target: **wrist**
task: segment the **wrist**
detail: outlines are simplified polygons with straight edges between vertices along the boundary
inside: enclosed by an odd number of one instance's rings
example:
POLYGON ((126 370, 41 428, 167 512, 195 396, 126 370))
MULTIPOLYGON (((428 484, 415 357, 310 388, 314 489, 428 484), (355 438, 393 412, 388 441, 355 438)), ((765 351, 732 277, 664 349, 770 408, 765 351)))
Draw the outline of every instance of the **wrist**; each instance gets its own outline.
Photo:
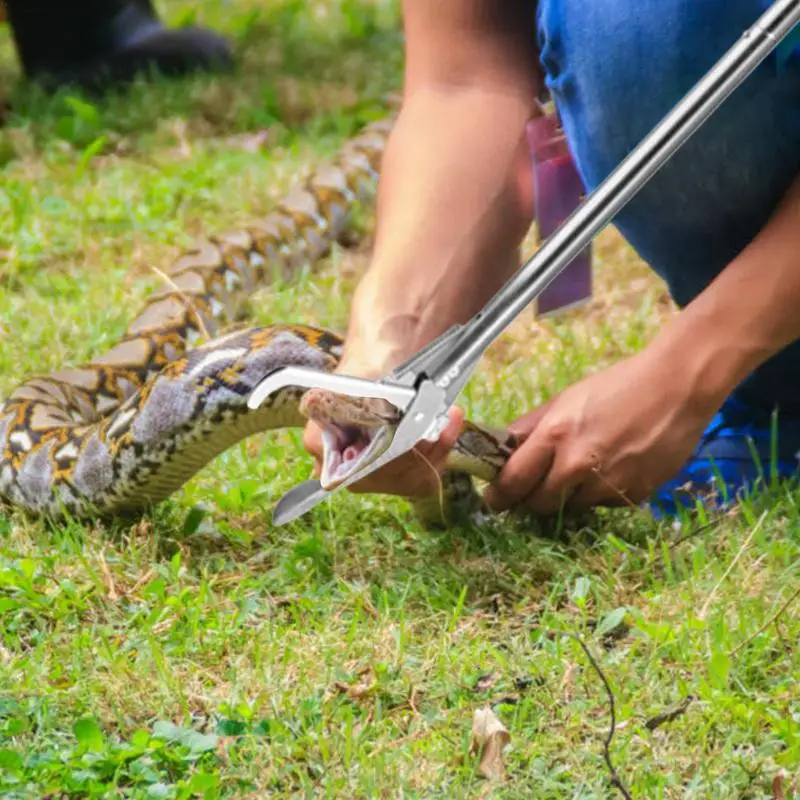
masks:
POLYGON ((378 271, 371 270, 364 277, 356 290, 351 308, 350 318, 342 356, 337 372, 371 378, 382 377, 418 349, 416 344, 419 337, 420 315, 410 294, 391 287, 390 282, 378 271))
POLYGON ((682 352, 691 365, 689 371, 696 385, 699 398, 721 401, 753 371, 798 338, 800 331, 796 310, 800 296, 800 283, 797 279, 797 251, 800 226, 800 178, 798 178, 760 232, 683 311, 659 339, 659 345, 674 353, 682 352))
POLYGON ((702 414, 714 413, 750 372, 769 357, 764 347, 758 344, 757 340, 747 334, 747 328, 729 313, 716 313, 708 308, 694 307, 690 305, 679 314, 677 318, 658 335, 651 345, 650 350, 667 365, 664 375, 669 385, 680 387, 688 405, 702 414))

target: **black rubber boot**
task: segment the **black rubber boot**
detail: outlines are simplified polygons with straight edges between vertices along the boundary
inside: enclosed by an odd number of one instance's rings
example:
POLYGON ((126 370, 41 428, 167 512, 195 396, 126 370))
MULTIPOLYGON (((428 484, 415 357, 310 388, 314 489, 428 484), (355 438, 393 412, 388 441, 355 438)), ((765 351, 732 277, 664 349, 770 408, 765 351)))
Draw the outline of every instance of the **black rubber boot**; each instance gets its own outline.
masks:
POLYGON ((209 30, 197 27, 169 29, 159 20, 150 0, 6 0, 8 16, 17 49, 25 74, 51 88, 71 84, 93 89, 128 83, 139 74, 154 71, 164 75, 180 75, 195 71, 232 67, 233 60, 231 48, 223 38, 209 30))

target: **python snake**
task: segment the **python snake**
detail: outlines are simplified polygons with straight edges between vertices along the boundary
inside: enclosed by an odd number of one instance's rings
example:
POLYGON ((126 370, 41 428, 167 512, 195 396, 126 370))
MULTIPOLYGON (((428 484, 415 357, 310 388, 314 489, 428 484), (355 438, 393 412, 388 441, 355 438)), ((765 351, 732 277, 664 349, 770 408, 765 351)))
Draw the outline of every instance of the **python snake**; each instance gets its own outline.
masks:
MULTIPOLYGON (((112 516, 141 511, 169 497, 219 453, 256 432, 305 425, 300 388, 286 388, 256 410, 247 409, 247 397, 266 375, 282 366, 297 365, 334 370, 342 350, 342 338, 331 332, 297 323, 224 331, 243 318, 247 299, 279 272, 286 279, 295 271, 322 258, 346 232, 355 205, 374 198, 381 157, 393 123, 391 118, 370 124, 345 145, 332 164, 318 169, 309 180, 297 185, 265 219, 244 229, 207 238, 176 259, 162 287, 151 295, 121 338, 106 353, 83 365, 28 379, 0 406, 0 498, 6 505, 48 517, 112 516)), ((448 487, 457 485, 462 496, 464 473, 491 480, 514 445, 504 435, 467 423, 448 463, 448 487)), ((415 502, 418 515, 426 522, 434 521, 436 505, 422 499, 415 502)))

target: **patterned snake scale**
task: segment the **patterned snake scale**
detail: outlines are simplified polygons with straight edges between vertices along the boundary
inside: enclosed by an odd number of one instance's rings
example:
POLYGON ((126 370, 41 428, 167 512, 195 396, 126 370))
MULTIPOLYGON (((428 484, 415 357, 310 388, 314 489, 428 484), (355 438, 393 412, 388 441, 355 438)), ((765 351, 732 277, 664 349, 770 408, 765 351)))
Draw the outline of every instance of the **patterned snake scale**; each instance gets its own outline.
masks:
MULTIPOLYGON (((216 456, 249 435, 267 430, 305 425, 306 420, 299 410, 302 389, 287 388, 254 412, 246 407, 247 398, 264 376, 281 366, 300 365, 332 370, 338 362, 343 340, 334 333, 297 323, 224 331, 243 317, 247 299, 278 272, 285 277, 325 256, 345 232, 355 204, 374 198, 380 160, 393 123, 391 118, 373 123, 346 144, 332 165, 319 168, 308 181, 295 187, 266 219, 247 228, 208 238, 182 255, 173 266, 163 287, 152 294, 120 340, 106 354, 80 366, 28 379, 0 407, 0 501, 36 515, 56 518, 66 514, 80 518, 138 513, 170 496, 216 456)), ((510 444, 502 435, 469 423, 453 451, 445 484, 456 488, 446 502, 462 502, 465 473, 491 480, 508 455, 510 444)), ((416 512, 424 521, 433 522, 430 503, 416 501, 416 512)))

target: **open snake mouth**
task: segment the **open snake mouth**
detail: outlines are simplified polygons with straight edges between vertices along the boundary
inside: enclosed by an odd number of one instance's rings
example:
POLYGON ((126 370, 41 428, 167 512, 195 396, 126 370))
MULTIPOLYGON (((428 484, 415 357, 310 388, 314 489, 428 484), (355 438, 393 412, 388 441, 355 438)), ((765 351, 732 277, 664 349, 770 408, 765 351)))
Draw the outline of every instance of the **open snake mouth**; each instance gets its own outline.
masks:
POLYGON ((323 460, 320 477, 322 488, 329 491, 344 481, 355 471, 373 462, 384 450, 391 440, 391 426, 384 426, 373 428, 361 428, 353 426, 340 427, 327 422, 322 426, 323 460))
POLYGON ((321 428, 323 451, 320 483, 327 492, 337 487, 355 472, 372 463, 390 446, 396 428, 401 418, 400 411, 386 401, 378 399, 352 397, 313 387, 305 392, 300 401, 300 412, 321 428))

